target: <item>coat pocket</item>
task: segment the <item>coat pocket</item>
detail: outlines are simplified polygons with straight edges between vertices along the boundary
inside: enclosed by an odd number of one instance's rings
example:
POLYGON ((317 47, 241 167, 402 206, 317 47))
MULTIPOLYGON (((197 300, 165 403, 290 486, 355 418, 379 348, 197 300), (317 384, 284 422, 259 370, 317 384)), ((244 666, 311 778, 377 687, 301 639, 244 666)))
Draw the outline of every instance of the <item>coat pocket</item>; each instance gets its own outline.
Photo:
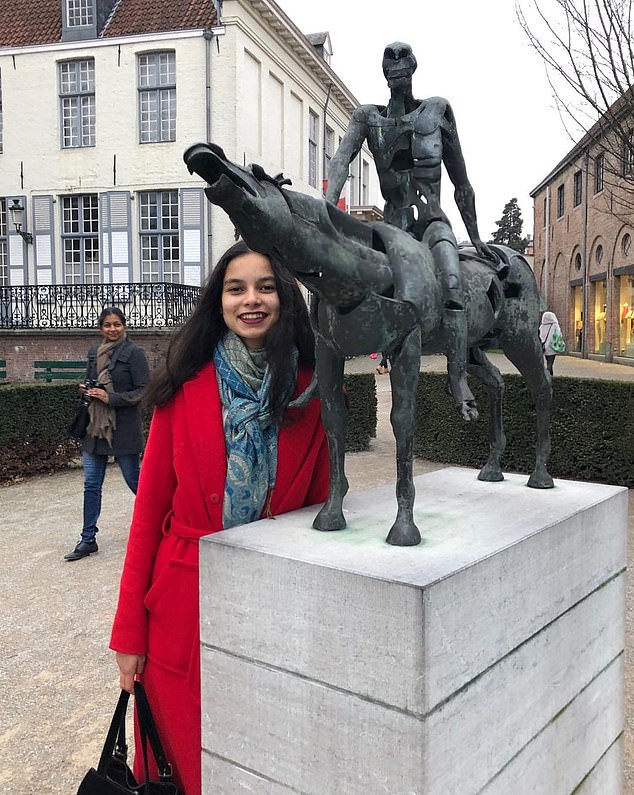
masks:
POLYGON ((153 582, 145 598, 145 606, 148 611, 148 638, 147 655, 152 662, 182 676, 188 676, 193 659, 197 659, 199 638, 198 566, 186 562, 170 560, 153 582))

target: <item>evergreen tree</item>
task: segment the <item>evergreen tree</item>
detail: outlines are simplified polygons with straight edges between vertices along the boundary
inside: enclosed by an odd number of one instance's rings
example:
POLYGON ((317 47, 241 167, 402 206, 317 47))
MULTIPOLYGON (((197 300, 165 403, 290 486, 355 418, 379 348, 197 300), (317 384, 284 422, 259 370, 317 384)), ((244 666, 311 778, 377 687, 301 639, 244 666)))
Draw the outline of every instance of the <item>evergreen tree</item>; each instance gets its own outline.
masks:
POLYGON ((524 253, 526 246, 530 239, 522 236, 523 221, 517 198, 513 197, 504 207, 501 219, 495 223, 498 228, 493 234, 492 243, 506 245, 520 253, 524 253))

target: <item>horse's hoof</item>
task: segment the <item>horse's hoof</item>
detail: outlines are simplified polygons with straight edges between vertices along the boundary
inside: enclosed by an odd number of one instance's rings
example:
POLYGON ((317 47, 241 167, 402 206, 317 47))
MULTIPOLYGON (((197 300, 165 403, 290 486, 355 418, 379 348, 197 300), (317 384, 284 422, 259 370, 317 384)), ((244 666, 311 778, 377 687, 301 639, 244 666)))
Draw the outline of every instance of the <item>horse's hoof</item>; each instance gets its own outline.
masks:
POLYGON ((504 480, 504 476, 499 466, 492 466, 487 464, 482 468, 477 477, 479 481, 490 482, 499 482, 504 480))
POLYGON ((554 483, 553 479, 547 471, 539 473, 536 471, 531 474, 527 483, 527 487, 538 489, 549 489, 554 487, 554 483))
POLYGON ((346 521, 341 511, 325 511, 322 509, 315 518, 312 525, 314 529, 321 531, 335 531, 343 529, 346 527, 346 521))
POLYGON ((475 401, 464 401, 464 402, 457 404, 458 410, 463 420, 467 422, 471 421, 476 422, 479 418, 479 413, 475 401))
POLYGON ((397 546, 413 546, 421 543, 421 535, 416 525, 412 524, 403 525, 396 523, 392 526, 386 539, 386 543, 397 546))

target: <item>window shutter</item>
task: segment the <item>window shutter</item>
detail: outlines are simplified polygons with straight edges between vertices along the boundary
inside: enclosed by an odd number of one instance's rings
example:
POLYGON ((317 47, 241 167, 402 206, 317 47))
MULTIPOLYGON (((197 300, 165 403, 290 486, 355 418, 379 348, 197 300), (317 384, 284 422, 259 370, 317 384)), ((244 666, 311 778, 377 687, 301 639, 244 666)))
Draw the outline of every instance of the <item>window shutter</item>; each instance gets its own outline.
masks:
POLYGON ((53 199, 52 195, 33 196, 32 202, 33 212, 33 228, 35 259, 35 280, 37 285, 48 285, 56 283, 54 239, 54 218, 53 199))
POLYGON ((183 188, 180 192, 180 246, 183 283, 189 285, 200 286, 202 281, 202 271, 204 251, 203 238, 203 226, 204 194, 202 189, 194 188, 183 188))
POLYGON ((131 224, 131 200, 130 193, 125 191, 113 191, 100 195, 100 229, 101 237, 100 254, 104 275, 104 281, 111 283, 130 283, 132 279, 131 224))
POLYGON ((8 246, 9 280, 10 286, 22 286, 28 283, 27 262, 27 254, 26 243, 16 231, 14 226, 11 220, 8 208, 12 204, 14 199, 18 199, 25 210, 23 229, 28 230, 28 214, 26 208, 26 197, 22 195, 20 196, 11 196, 7 197, 7 224, 8 246))

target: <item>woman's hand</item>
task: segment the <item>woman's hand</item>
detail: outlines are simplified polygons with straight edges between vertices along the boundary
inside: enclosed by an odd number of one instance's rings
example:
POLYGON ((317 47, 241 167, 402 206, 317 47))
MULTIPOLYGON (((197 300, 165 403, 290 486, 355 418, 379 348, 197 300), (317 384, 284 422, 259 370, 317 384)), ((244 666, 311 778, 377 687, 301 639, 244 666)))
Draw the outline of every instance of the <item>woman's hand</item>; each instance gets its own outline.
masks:
POLYGON ((99 400, 107 404, 109 403, 109 396, 108 392, 104 389, 100 388, 92 388, 87 391, 88 396, 99 400))
POLYGON ((116 652, 116 660, 120 673, 120 686, 122 690, 126 690, 130 693, 134 693, 134 683, 135 677, 141 675, 143 671, 145 662, 145 656, 141 655, 127 654, 116 652))

